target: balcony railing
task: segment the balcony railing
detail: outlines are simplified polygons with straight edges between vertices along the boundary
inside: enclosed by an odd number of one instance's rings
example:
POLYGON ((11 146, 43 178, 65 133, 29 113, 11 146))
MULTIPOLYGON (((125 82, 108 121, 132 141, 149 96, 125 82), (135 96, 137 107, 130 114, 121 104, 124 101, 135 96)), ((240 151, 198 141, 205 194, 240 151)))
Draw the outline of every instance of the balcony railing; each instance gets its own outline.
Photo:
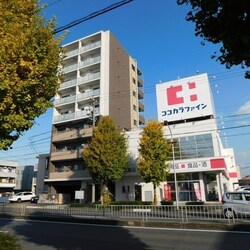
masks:
POLYGON ((76 99, 76 95, 71 95, 73 96, 70 96, 62 98, 55 100, 54 105, 56 106, 70 103, 74 102, 76 99))
POLYGON ((138 77, 138 86, 141 87, 143 86, 143 80, 139 75, 138 77))
POLYGON ((96 41, 96 42, 86 45, 80 48, 80 52, 86 52, 87 51, 101 46, 101 41, 96 41))
POLYGON ((78 149, 76 150, 70 150, 51 152, 51 161, 55 161, 68 160, 79 158, 82 158, 82 149, 78 149))
POLYGON ((140 102, 139 103, 139 112, 143 112, 144 110, 144 104, 140 102))
POLYGON ((0 171, 0 177, 7 178, 16 178, 17 176, 16 172, 8 172, 0 171))
MULTIPOLYGON (((81 118, 90 117, 91 113, 90 115, 90 111, 82 110, 81 111, 77 111, 76 113, 76 117, 79 118, 81 118)), ((100 109, 99 108, 95 108, 95 115, 98 115, 100 113, 100 109)))
POLYGON ((53 142, 62 141, 70 139, 74 139, 87 137, 91 137, 92 135, 92 128, 86 128, 84 129, 75 129, 64 131, 57 132, 53 133, 53 139, 52 137, 53 142))
POLYGON ((66 57, 70 57, 78 54, 79 50, 80 49, 74 49, 76 50, 69 51, 65 53, 66 57))
POLYGON ((79 63, 79 67, 81 68, 92 64, 100 62, 101 57, 99 56, 93 58, 89 58, 79 63))
POLYGON ((100 95, 100 89, 95 89, 97 90, 88 91, 84 93, 81 93, 77 95, 77 99, 78 101, 88 99, 92 97, 94 97, 100 95))
POLYGON ((14 183, 6 183, 0 182, 0 188, 12 188, 16 186, 16 184, 14 183))
POLYGON ((66 73, 70 71, 72 71, 76 69, 77 69, 78 65, 76 62, 75 64, 74 64, 67 66, 63 67, 63 72, 66 73))
POLYGON ((68 170, 70 171, 54 172, 50 172, 49 175, 49 179, 65 179, 69 180, 78 179, 83 179, 90 178, 90 175, 88 171, 86 170, 80 170, 76 171, 68 170))
POLYGON ((99 77, 100 79, 100 72, 97 72, 92 74, 86 75, 84 76, 79 78, 78 82, 79 84, 87 82, 98 79, 99 77))
POLYGON ((75 118, 75 112, 71 113, 65 114, 54 116, 54 118, 53 122, 55 123, 65 121, 70 120, 75 118))
POLYGON ((75 79, 74 79, 67 81, 63 82, 60 86, 60 89, 63 89, 69 87, 76 86, 77 80, 75 79))
POLYGON ((138 97, 139 99, 143 99, 144 97, 144 92, 142 90, 138 89, 138 97))
POLYGON ((141 125, 145 124, 145 117, 141 115, 139 115, 139 124, 141 125))

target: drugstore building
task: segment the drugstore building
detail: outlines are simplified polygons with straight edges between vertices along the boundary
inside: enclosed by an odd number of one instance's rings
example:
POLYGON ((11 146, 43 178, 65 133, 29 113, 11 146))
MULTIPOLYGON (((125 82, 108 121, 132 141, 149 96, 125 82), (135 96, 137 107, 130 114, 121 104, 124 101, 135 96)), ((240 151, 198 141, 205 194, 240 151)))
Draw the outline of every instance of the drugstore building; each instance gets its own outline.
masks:
MULTIPOLYGON (((221 141, 214 109, 214 105, 208 79, 207 74, 201 74, 169 82, 162 83, 156 85, 157 104, 158 120, 164 124, 164 135, 172 142, 173 148, 173 156, 170 160, 170 172, 169 176, 165 182, 161 183, 157 191, 158 200, 176 200, 177 193, 179 202, 196 201, 220 201, 224 192, 228 190, 232 191, 237 187, 239 172, 235 162, 234 153, 232 148, 224 148, 221 141)), ((127 133, 129 142, 131 165, 125 177, 120 181, 116 183, 116 200, 136 200, 151 201, 153 198, 153 184, 142 182, 139 176, 135 165, 138 155, 139 140, 141 131, 131 131, 127 133)))

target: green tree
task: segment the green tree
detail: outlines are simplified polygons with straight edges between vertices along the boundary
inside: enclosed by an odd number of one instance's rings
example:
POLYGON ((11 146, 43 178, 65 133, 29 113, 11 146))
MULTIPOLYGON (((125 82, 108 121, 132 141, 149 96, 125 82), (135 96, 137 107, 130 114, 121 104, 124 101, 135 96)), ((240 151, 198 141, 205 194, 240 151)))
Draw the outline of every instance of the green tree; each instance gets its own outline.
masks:
POLYGON ((154 189, 154 204, 157 204, 156 188, 160 185, 160 182, 165 181, 169 170, 167 162, 169 160, 169 156, 171 156, 171 144, 169 144, 167 139, 164 137, 163 130, 163 125, 160 123, 153 120, 150 120, 143 130, 141 136, 139 146, 139 158, 137 164, 138 169, 143 180, 147 183, 152 182, 154 189))
POLYGON ((102 195, 107 198, 102 202, 106 203, 109 199, 108 190, 108 183, 113 183, 118 180, 122 178, 127 168, 128 160, 128 148, 126 139, 124 134, 119 131, 115 123, 111 117, 107 116, 100 119, 97 126, 94 130, 92 139, 87 148, 84 149, 83 154, 84 161, 88 170, 89 170, 91 176, 95 183, 98 183, 103 185, 102 195))
MULTIPOLYGON (((205 44, 205 41, 211 42, 215 44, 221 44, 218 55, 216 51, 212 57, 217 59, 216 60, 223 64, 228 68, 230 68, 234 65, 241 65, 242 68, 246 68, 250 67, 250 4, 248 0, 177 0, 177 3, 181 5, 186 4, 191 6, 192 10, 187 13, 186 20, 195 23, 195 35, 201 37, 203 40, 202 44, 205 44)), ((248 69, 245 74, 245 78, 250 78, 250 72, 248 69)))
POLYGON ((36 118, 45 112, 47 108, 52 106, 51 98, 55 95, 59 85, 59 79, 60 73, 58 69, 62 56, 60 47, 63 37, 55 38, 52 32, 55 26, 54 20, 46 20, 42 15, 42 7, 38 5, 38 0, 2 0, 0 3, 0 67, 0 149, 8 149, 14 141, 18 139, 22 133, 26 131, 32 127, 36 118))

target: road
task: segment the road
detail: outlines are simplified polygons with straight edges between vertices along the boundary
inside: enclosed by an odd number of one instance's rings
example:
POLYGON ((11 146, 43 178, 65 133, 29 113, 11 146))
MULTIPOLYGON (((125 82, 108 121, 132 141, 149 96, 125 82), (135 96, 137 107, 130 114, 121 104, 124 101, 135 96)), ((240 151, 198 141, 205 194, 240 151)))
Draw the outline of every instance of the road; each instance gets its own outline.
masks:
POLYGON ((25 250, 79 250, 83 249, 92 250, 140 250, 199 250, 229 250, 233 249, 242 250, 248 249, 250 244, 250 232, 230 232, 216 231, 194 230, 187 230, 160 228, 146 228, 97 225, 56 222, 51 222, 27 220, 13 220, 0 218, 0 230, 10 232, 16 234, 20 240, 25 250))

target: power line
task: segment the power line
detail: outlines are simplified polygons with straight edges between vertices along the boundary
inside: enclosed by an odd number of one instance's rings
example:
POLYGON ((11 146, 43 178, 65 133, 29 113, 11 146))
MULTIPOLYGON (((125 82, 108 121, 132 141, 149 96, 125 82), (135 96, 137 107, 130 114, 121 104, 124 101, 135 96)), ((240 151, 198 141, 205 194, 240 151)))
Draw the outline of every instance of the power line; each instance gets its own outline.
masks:
POLYGON ((92 13, 87 16, 84 17, 74 21, 68 24, 58 28, 53 31, 52 30, 52 34, 54 34, 58 33, 67 29, 75 26, 81 23, 91 19, 98 16, 115 9, 133 1, 134 0, 124 0, 119 2, 118 2, 108 6, 108 7, 105 8, 98 11, 92 13))

